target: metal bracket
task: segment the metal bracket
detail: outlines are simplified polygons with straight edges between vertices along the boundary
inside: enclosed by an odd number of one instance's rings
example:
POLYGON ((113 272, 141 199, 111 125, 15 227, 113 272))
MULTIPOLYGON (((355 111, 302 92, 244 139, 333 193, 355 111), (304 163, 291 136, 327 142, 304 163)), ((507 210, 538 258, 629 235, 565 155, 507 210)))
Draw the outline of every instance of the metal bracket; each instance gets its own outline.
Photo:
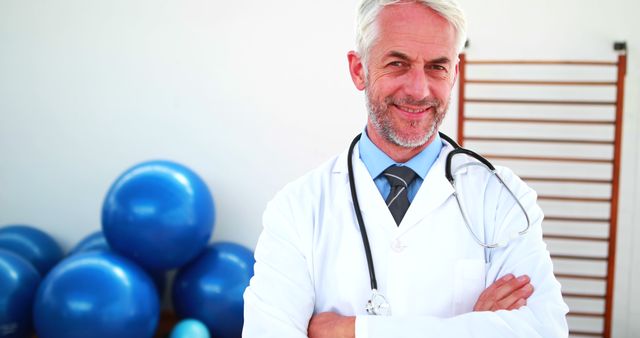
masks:
POLYGON ((627 51, 627 45, 626 41, 615 41, 613 45, 613 49, 618 52, 622 53, 626 53, 627 51))

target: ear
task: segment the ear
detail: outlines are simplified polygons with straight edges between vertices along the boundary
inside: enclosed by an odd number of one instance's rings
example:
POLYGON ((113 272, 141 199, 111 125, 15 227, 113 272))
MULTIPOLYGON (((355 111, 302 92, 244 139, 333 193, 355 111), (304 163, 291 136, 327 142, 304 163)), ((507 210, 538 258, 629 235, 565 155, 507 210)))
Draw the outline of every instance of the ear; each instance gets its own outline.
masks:
POLYGON ((364 70, 364 66, 361 58, 359 54, 354 51, 350 51, 347 56, 348 57, 349 69, 352 80, 357 89, 361 91, 365 89, 366 78, 364 70))

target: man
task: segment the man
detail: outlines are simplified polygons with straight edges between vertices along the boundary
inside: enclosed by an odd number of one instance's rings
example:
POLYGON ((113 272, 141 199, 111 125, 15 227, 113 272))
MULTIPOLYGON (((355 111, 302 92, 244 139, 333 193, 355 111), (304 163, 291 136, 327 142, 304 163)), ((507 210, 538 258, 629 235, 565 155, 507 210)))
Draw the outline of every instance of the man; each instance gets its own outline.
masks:
POLYGON ((255 275, 245 293, 245 337, 566 337, 568 333, 565 316, 568 310, 561 297, 560 286, 553 275, 550 257, 543 242, 541 229, 542 213, 536 202, 536 194, 506 168, 498 170, 523 207, 505 203, 503 186, 489 186, 487 175, 467 173, 473 183, 465 194, 479 193, 465 222, 451 184, 445 177, 445 159, 453 147, 442 140, 437 131, 449 104, 451 90, 458 75, 458 55, 465 39, 465 20, 457 5, 450 0, 363 0, 358 12, 357 51, 348 52, 349 69, 356 88, 365 91, 369 115, 367 125, 351 156, 357 204, 350 191, 348 154, 344 153, 286 187, 269 203, 264 216, 264 229, 256 249, 255 275), (377 281, 377 290, 386 300, 381 308, 390 310, 390 316, 368 316, 365 306, 372 297, 369 269, 354 204, 360 205, 377 281), (483 236, 522 229, 513 216, 525 211, 531 224, 527 233, 496 249, 479 246, 471 234, 479 225, 483 236))

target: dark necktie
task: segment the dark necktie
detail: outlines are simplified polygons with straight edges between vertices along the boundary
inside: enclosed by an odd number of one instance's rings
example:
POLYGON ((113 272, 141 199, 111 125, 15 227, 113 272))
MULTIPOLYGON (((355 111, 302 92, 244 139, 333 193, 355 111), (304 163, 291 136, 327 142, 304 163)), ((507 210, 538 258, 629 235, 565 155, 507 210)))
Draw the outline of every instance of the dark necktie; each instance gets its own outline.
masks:
POLYGON ((390 193, 386 200, 386 203, 395 221, 399 225, 405 214, 410 204, 408 197, 408 187, 416 176, 415 172, 408 167, 402 166, 391 166, 384 171, 383 174, 387 179, 391 187, 390 193))

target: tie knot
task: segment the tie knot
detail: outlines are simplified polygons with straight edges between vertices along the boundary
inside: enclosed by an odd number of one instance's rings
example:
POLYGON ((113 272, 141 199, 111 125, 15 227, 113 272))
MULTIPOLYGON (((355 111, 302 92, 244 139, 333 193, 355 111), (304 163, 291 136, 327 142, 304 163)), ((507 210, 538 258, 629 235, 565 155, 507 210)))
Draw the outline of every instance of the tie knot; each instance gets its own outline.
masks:
POLYGON ((387 179, 389 183, 392 187, 402 186, 406 189, 416 176, 415 172, 411 168, 404 166, 395 166, 395 165, 386 169, 383 174, 387 179))

